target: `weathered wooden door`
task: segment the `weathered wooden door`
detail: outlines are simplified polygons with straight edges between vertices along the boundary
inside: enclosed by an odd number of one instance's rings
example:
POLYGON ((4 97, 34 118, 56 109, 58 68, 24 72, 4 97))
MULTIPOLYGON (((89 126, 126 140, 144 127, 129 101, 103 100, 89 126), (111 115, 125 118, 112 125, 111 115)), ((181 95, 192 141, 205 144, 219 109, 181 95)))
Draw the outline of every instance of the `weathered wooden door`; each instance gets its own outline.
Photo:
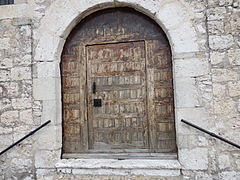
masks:
POLYGON ((89 148, 94 150, 125 149, 148 149, 148 134, 146 96, 146 83, 145 50, 145 46, 144 41, 139 41, 135 42, 114 43, 98 45, 87 46, 88 78, 88 101, 90 105, 88 109, 89 131, 89 148))
POLYGON ((175 124, 174 111, 174 104, 172 76, 172 66, 170 46, 166 36, 160 27, 153 21, 144 15, 129 8, 114 8, 97 12, 89 16, 79 23, 71 33, 67 39, 63 50, 61 63, 62 77, 63 131, 63 149, 64 153, 89 153, 126 152, 132 153, 143 152, 157 153, 162 152, 176 152, 175 124))

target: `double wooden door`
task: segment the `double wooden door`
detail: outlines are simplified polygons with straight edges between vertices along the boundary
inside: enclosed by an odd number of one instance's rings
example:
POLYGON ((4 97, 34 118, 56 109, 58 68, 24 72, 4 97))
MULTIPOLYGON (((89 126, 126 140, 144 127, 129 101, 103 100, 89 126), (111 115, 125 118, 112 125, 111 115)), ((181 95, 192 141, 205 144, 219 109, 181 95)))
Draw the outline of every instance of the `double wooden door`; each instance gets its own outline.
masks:
POLYGON ((170 46, 164 33, 154 22, 145 16, 129 8, 116 8, 98 12, 88 17, 73 30, 67 40, 62 55, 61 67, 62 73, 63 134, 63 149, 64 153, 90 153, 95 152, 99 153, 114 152, 176 152, 176 148, 174 115, 171 53, 170 52, 170 46))

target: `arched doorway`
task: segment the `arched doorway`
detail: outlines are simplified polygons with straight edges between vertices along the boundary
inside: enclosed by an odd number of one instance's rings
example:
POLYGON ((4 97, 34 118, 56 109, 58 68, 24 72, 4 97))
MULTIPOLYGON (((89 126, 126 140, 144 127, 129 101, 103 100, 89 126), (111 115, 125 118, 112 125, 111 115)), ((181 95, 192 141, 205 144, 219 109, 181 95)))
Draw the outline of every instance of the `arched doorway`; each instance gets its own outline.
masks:
POLYGON ((99 154, 104 153, 126 153, 130 154, 141 153, 169 153, 176 152, 176 140, 174 110, 174 104, 172 76, 172 68, 171 51, 169 43, 166 36, 160 27, 152 20, 146 16, 130 8, 113 8, 96 12, 87 17, 76 26, 67 39, 63 50, 61 63, 63 120, 63 153, 95 153, 99 154))

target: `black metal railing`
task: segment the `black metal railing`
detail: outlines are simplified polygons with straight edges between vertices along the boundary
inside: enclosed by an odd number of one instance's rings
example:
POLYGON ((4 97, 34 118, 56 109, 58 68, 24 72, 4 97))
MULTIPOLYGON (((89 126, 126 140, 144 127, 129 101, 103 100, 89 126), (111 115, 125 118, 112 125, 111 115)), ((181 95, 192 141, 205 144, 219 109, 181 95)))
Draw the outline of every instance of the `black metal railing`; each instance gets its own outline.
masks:
POLYGON ((49 120, 37 128, 26 135, 22 138, 20 139, 16 142, 11 145, 2 151, 0 152, 0 156, 15 146, 21 142, 25 139, 32 135, 39 130, 51 122, 51 120, 49 120))
POLYGON ((0 5, 5 5, 14 4, 14 0, 0 0, 0 5))
POLYGON ((181 121, 186 124, 199 130, 203 132, 208 134, 209 135, 218 139, 225 142, 226 143, 227 143, 239 149, 240 149, 240 145, 239 145, 228 140, 218 135, 216 135, 216 134, 202 128, 194 124, 182 119, 181 121))

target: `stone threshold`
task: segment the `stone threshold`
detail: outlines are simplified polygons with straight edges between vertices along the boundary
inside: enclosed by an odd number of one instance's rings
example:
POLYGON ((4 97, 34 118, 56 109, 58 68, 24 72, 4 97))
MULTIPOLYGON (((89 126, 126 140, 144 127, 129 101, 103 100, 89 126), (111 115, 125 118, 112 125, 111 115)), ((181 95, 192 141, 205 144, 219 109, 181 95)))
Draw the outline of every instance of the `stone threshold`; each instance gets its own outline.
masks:
POLYGON ((113 159, 61 159, 54 165, 59 173, 71 174, 90 175, 132 175, 155 176, 180 176, 181 174, 180 169, 181 171, 181 166, 178 160, 157 160, 135 159, 119 160, 113 159))

